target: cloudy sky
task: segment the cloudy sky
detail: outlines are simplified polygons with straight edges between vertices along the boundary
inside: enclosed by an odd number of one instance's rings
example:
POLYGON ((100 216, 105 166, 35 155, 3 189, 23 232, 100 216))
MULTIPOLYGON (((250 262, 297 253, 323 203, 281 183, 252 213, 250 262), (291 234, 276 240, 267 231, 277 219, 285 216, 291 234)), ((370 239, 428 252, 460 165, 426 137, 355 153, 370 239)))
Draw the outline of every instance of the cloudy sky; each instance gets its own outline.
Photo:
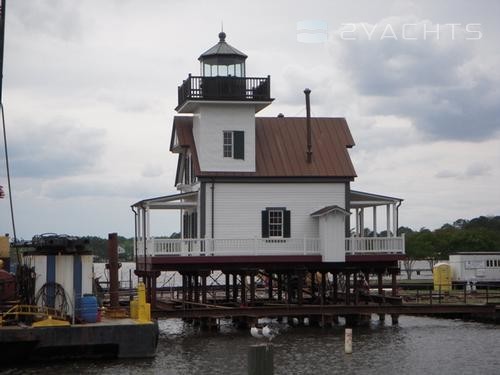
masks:
MULTIPOLYGON (((198 74, 198 55, 216 43, 222 20, 229 43, 248 54, 247 75, 272 77, 273 104, 258 115, 305 115, 302 90, 311 87, 313 116, 346 116, 357 145, 351 151, 358 177, 352 188, 405 198, 399 222, 402 226, 435 228, 459 218, 500 214, 500 29, 497 18, 500 6, 496 1, 273 1, 133 1, 9 0, 7 14, 3 95, 10 150, 12 181, 18 237, 31 238, 34 234, 48 232, 103 235, 113 231, 129 237, 133 234, 133 217, 129 205, 143 198, 177 192, 173 186, 176 158, 168 149, 178 85, 189 73, 198 74)), ((179 228, 177 214, 155 216, 155 234, 169 234, 179 228)), ((7 199, 0 200, 0 232, 11 232, 7 199)), ((2 147, 0 185, 7 184, 2 147)))

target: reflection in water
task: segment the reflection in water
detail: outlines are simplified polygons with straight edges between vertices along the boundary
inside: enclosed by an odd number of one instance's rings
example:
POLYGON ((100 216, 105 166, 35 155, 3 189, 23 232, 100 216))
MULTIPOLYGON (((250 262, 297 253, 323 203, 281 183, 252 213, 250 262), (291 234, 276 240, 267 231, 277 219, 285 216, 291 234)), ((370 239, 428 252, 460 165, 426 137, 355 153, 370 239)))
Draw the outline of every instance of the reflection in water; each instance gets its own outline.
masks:
MULTIPOLYGON (((499 374, 500 356, 495 354, 500 337, 499 326, 453 320, 400 316, 399 326, 391 326, 389 318, 385 325, 373 320, 369 326, 353 329, 353 355, 344 354, 344 327, 327 328, 289 327, 283 325, 279 336, 275 337, 275 374, 385 374, 499 374)), ((246 355, 248 346, 260 341, 251 337, 249 332, 236 330, 229 321, 223 323, 219 333, 201 332, 196 328, 179 320, 162 320, 160 324, 161 333, 157 358, 148 360, 82 361, 32 365, 28 367, 6 370, 6 374, 33 374, 41 372, 63 374, 153 374, 176 375, 209 374, 246 374, 246 355)))

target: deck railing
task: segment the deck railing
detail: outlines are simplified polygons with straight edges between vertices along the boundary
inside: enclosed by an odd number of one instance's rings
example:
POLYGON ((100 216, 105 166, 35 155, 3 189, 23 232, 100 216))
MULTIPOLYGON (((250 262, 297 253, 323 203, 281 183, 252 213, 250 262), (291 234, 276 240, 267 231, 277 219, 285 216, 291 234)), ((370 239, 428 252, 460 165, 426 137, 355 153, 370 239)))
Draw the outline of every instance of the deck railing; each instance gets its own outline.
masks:
POLYGON ((346 238, 346 254, 350 255, 361 254, 368 254, 372 253, 381 254, 388 253, 405 254, 405 241, 404 234, 400 237, 354 237, 346 238))
MULTIPOLYGON (((270 255, 322 255, 322 246, 319 238, 280 238, 276 239, 268 238, 234 239, 172 239, 152 238, 146 241, 146 255, 151 256, 202 256, 206 255, 211 256, 270 255)), ((402 237, 357 237, 347 238, 345 242, 345 249, 346 255, 380 254, 389 253, 404 254, 404 236, 402 237)), ((137 244, 139 256, 143 254, 144 248, 144 242, 139 240, 137 244)))
POLYGON ((178 87, 178 108, 188 100, 225 100, 248 101, 270 101, 270 76, 261 78, 249 77, 211 77, 193 76, 189 75, 187 79, 183 81, 182 85, 178 87))
MULTIPOLYGON (((147 255, 203 256, 204 255, 214 256, 255 255, 320 255, 320 241, 316 238, 285 238, 281 239, 263 238, 255 238, 251 239, 151 239, 147 241, 147 246, 146 251, 147 255)), ((138 241, 139 254, 142 254, 144 244, 142 241, 138 241)))

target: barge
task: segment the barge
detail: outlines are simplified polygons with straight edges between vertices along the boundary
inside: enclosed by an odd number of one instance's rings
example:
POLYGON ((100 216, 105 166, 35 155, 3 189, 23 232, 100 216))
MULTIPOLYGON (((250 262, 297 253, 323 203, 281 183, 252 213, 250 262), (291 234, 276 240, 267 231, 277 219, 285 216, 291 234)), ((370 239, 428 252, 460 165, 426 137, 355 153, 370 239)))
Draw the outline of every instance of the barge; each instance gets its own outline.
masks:
MULTIPOLYGON (((83 240, 74 237, 51 235, 34 237, 33 241, 15 245, 29 251, 18 252, 20 261, 15 276, 2 269, 0 281, 0 364, 34 360, 70 359, 75 358, 143 358, 154 357, 158 341, 159 331, 157 322, 151 319, 150 304, 146 302, 145 284, 139 283, 137 290, 137 296, 130 304, 130 312, 122 308, 113 297, 108 309, 101 308, 102 304, 95 295, 92 256, 83 240)), ((117 256, 117 234, 109 234, 110 278, 116 277, 118 267, 117 256)), ((110 291, 112 296, 118 294, 110 291)))

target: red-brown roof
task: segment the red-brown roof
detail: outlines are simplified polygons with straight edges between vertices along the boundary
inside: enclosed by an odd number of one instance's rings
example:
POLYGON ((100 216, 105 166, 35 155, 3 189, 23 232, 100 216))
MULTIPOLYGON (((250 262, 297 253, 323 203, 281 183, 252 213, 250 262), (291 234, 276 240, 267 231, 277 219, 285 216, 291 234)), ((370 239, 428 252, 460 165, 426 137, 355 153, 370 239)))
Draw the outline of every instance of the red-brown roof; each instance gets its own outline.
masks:
MULTIPOLYGON (((311 118, 312 140, 312 162, 307 164, 306 153, 307 144, 306 139, 306 118, 274 117, 256 117, 256 172, 206 172, 200 171, 192 131, 192 117, 186 116, 175 116, 172 135, 177 134, 179 145, 185 147, 189 147, 194 157, 195 171, 199 177, 235 177, 239 176, 252 177, 345 177, 352 178, 357 176, 347 150, 355 144, 347 124, 344 118, 311 118)), ((172 138, 171 149, 173 145, 172 138)))

